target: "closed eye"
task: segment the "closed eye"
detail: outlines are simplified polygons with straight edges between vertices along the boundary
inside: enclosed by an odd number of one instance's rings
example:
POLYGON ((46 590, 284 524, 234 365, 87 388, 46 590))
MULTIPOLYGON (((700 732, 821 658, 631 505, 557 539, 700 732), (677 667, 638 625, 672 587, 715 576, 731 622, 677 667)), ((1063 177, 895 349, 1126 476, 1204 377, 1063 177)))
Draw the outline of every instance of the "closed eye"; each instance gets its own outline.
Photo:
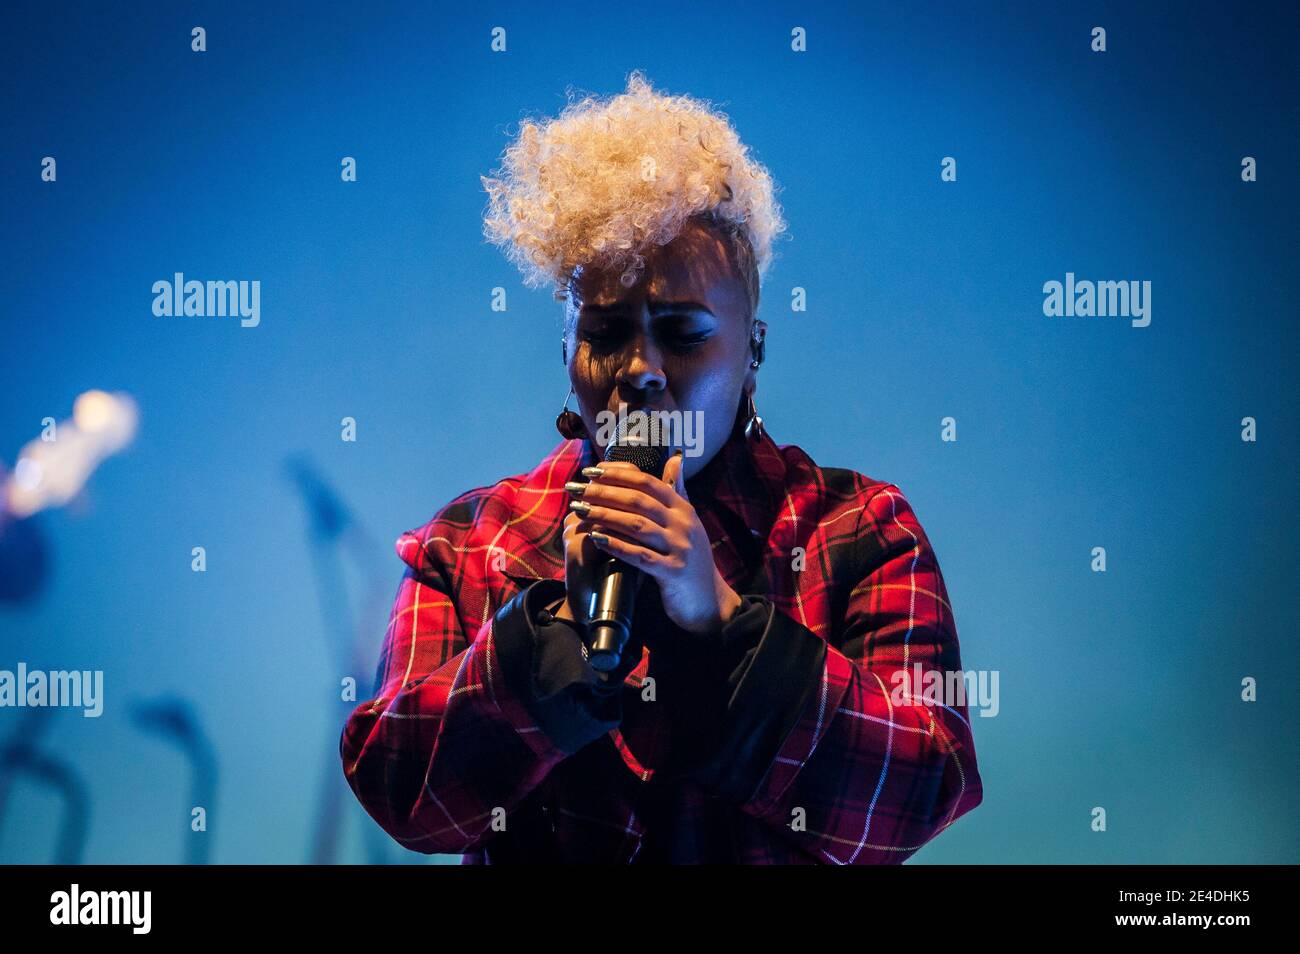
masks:
POLYGON ((581 338, 595 347, 599 349, 612 347, 618 342, 619 334, 590 331, 582 331, 581 338))
MULTIPOLYGON (((717 329, 711 325, 702 327, 700 321, 687 314, 668 312, 655 317, 654 332, 662 346, 678 354, 686 354, 704 344, 713 337, 717 329)), ((626 322, 617 318, 606 318, 593 321, 578 331, 579 338, 598 352, 611 352, 622 346, 633 330, 626 322)))
POLYGON ((710 332, 701 332, 693 334, 676 336, 675 343, 675 347, 684 350, 689 350, 706 342, 712 336, 710 332))

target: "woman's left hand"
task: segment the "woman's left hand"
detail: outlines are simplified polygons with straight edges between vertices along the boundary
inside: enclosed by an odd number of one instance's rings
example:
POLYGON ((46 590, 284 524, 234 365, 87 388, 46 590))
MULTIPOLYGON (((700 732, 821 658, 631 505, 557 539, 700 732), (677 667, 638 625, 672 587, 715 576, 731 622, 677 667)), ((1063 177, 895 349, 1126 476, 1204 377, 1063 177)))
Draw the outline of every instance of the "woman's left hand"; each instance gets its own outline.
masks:
POLYGON ((682 471, 685 457, 678 453, 669 458, 661 481, 626 462, 603 462, 598 465, 603 474, 591 478, 588 484, 570 483, 565 488, 575 499, 569 506, 582 518, 577 530, 590 533, 592 542, 602 550, 656 579, 665 613, 679 628, 698 635, 716 633, 741 605, 741 599, 723 578, 716 567, 708 534, 687 497, 682 471))

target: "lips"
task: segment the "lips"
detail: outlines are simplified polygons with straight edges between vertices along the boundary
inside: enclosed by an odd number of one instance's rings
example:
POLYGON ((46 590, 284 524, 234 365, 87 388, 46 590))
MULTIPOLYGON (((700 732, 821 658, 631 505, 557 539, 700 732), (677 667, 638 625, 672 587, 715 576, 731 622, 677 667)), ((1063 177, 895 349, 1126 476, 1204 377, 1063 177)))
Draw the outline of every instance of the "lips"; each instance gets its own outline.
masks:
MULTIPOLYGON (((649 413, 654 413, 660 411, 667 411, 670 409, 643 404, 634 404, 627 402, 621 402, 626 409, 625 413, 630 415, 638 411, 649 413)), ((614 407, 609 410, 609 413, 616 415, 620 413, 618 403, 614 407)))

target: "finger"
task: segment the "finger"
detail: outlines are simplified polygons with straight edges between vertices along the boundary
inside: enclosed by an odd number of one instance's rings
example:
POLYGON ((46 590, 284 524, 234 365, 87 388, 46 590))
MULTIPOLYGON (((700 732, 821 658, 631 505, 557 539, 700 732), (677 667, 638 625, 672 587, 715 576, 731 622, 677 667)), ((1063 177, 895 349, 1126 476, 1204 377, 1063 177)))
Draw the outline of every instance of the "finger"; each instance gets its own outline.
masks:
POLYGON ((602 551, 621 560, 651 576, 657 576, 664 570, 666 558, 661 554, 629 542, 611 534, 594 531, 588 537, 602 551))
POLYGON ((674 475, 674 479, 673 483, 675 491, 685 500, 689 501, 689 497, 686 489, 684 474, 684 452, 678 451, 675 456, 678 463, 674 475))
POLYGON ((657 499, 638 489, 627 487, 601 485, 594 483, 584 485, 583 491, 578 499, 570 503, 571 510, 581 514, 584 508, 574 505, 579 502, 592 506, 600 506, 612 510, 618 510, 646 517, 663 527, 669 527, 672 518, 670 510, 657 499))
POLYGON ((666 506, 671 506, 674 502, 674 495, 670 492, 671 488, 662 480, 653 476, 646 474, 632 464, 625 462, 603 462, 600 466, 603 475, 591 479, 591 485, 630 487, 641 491, 653 497, 666 506))
POLYGON ((666 484, 675 488, 681 468, 681 464, 677 454, 675 453, 669 457, 664 469, 662 477, 662 481, 666 484))
POLYGON ((668 552, 671 548, 664 528, 642 516, 597 506, 593 506, 588 510, 579 526, 579 532, 589 533, 593 530, 612 531, 628 540, 661 552, 668 552))

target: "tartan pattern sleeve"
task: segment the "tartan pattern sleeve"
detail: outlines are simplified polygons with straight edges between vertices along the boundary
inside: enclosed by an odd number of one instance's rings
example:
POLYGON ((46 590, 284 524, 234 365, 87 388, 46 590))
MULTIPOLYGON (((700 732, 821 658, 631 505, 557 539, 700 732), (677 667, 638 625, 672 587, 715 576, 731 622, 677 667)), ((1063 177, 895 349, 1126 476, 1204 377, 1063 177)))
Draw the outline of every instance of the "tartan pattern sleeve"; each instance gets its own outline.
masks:
POLYGON ((565 595, 565 583, 560 580, 539 580, 528 585, 523 595, 526 625, 498 625, 496 631, 505 679, 547 737, 570 755, 615 729, 622 718, 621 687, 630 667, 630 656, 611 673, 599 675, 587 661, 581 630, 575 623, 558 619, 543 607, 565 595))
MULTIPOLYGON (((526 589, 507 602, 475 632, 465 635, 445 569, 418 534, 406 533, 398 540, 398 553, 408 565, 393 604, 380 662, 378 695, 355 709, 342 732, 340 751, 347 780, 364 809, 402 846, 425 853, 460 853, 471 849, 490 833, 492 822, 524 799, 567 754, 539 726, 505 670, 529 666, 528 660, 502 659, 502 647, 510 644, 513 655, 527 651, 528 627, 526 589)), ((430 527, 454 534, 454 529, 435 518, 430 527)))
POLYGON ((956 628, 935 554, 910 505, 896 486, 844 468, 820 467, 801 449, 736 429, 714 458, 687 483, 690 498, 710 538, 716 567, 745 604, 714 642, 699 643, 669 625, 652 585, 638 611, 624 665, 601 683, 583 657, 579 632, 544 611, 564 590, 565 484, 598 459, 588 441, 565 440, 528 471, 460 495, 420 528, 402 535, 396 549, 406 566, 389 620, 373 699, 354 708, 339 740, 344 774, 363 808, 404 848, 427 853, 464 854, 463 863, 899 863, 981 801, 982 789, 965 701, 945 706, 899 692, 898 676, 961 672, 956 628))
POLYGON ((731 676, 722 754, 699 778, 711 790, 742 803, 741 809, 817 860, 839 864, 899 863, 982 800, 966 704, 947 706, 904 693, 903 672, 916 686, 915 672, 960 670, 957 636, 938 562, 907 500, 895 485, 887 485, 875 492, 861 509, 851 544, 861 553, 865 568, 849 595, 844 627, 832 646, 769 603, 765 630, 731 676), (802 814, 805 826, 791 825, 802 814))

